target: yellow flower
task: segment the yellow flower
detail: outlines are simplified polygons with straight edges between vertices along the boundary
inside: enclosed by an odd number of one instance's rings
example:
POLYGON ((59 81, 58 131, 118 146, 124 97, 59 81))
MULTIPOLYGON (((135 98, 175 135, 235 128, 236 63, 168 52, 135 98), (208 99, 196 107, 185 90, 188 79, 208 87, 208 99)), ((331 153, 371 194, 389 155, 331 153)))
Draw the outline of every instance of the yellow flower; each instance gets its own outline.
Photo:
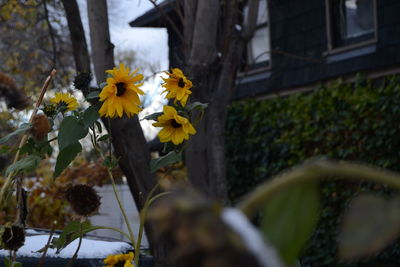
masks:
POLYGON ((129 117, 139 113, 142 109, 139 107, 141 103, 138 94, 142 95, 145 93, 138 88, 144 83, 135 84, 143 79, 143 75, 139 74, 135 75, 137 73, 138 69, 131 73, 129 68, 124 66, 121 62, 119 69, 115 68, 105 71, 113 76, 106 79, 108 84, 104 87, 99 95, 101 101, 105 101, 99 111, 99 115, 112 118, 117 117, 122 117, 124 112, 129 117))
POLYGON ((159 132, 158 136, 161 142, 165 143, 171 141, 173 144, 177 145, 181 143, 185 140, 189 140, 189 134, 195 135, 196 131, 188 119, 179 115, 178 114, 174 107, 168 106, 164 106, 163 111, 164 114, 158 117, 156 123, 153 123, 153 126, 160 127, 164 128, 159 132))
POLYGON ((172 68, 172 73, 166 72, 169 76, 167 79, 163 78, 163 79, 165 83, 161 85, 166 89, 162 92, 168 92, 166 96, 167 99, 174 99, 175 97, 175 102, 180 100, 181 106, 185 106, 189 95, 192 93, 189 89, 192 87, 192 82, 186 78, 182 71, 178 68, 174 68, 173 70, 172 68))
POLYGON ((50 101, 51 102, 57 105, 58 107, 65 108, 65 111, 71 111, 75 110, 78 106, 78 103, 76 99, 71 94, 67 93, 57 93, 56 92, 55 97, 51 98, 50 101))
POLYGON ((133 266, 132 262, 134 258, 134 253, 132 252, 127 253, 129 254, 124 254, 112 255, 108 256, 104 261, 105 264, 108 264, 103 267, 115 267, 119 266, 124 267, 134 267, 134 264, 133 266))

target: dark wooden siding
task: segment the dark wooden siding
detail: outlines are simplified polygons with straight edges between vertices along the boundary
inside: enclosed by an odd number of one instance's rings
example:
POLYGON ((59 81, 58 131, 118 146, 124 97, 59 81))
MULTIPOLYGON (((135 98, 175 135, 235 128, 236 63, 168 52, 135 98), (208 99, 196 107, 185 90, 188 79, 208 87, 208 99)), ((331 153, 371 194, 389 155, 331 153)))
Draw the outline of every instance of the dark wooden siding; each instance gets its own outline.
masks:
POLYGON ((289 89, 293 89, 340 76, 362 72, 378 71, 387 68, 393 68, 400 64, 400 0, 377 0, 377 33, 378 39, 376 43, 343 52, 326 55, 327 49, 327 42, 325 8, 325 0, 296 0, 276 1, 269 1, 271 49, 272 64, 268 75, 258 79, 250 79, 247 83, 245 78, 239 84, 236 98, 268 94, 289 89))

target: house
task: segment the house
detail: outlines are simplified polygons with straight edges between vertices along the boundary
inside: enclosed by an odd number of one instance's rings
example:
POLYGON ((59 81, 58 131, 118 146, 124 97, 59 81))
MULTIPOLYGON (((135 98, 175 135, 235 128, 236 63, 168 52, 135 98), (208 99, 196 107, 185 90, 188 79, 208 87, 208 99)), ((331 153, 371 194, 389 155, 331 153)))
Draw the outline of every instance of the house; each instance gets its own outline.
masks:
MULTIPOLYGON (((398 15, 400 11, 400 1, 392 0, 287 0, 283 1, 261 0, 257 31, 247 49, 246 62, 238 76, 236 98, 253 97, 267 97, 278 94, 287 94, 295 91, 312 89, 319 82, 342 77, 350 81, 354 79, 357 73, 361 73, 370 78, 376 78, 400 72, 400 31, 398 15)), ((171 25, 171 20, 181 32, 182 24, 179 19, 182 9, 179 5, 182 1, 166 0, 130 23, 131 27, 166 27, 169 34, 169 57, 171 67, 178 67, 182 65, 181 43, 171 25)))

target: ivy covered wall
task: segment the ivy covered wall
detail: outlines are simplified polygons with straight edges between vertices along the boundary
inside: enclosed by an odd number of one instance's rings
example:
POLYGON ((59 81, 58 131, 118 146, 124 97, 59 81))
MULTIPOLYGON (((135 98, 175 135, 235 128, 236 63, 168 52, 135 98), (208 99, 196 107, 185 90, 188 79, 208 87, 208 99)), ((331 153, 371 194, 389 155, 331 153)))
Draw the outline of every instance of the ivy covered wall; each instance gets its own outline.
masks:
MULTIPOLYGON (((261 101, 252 100, 233 103, 230 108, 227 126, 227 164, 230 196, 234 202, 258 184, 284 169, 302 162, 311 157, 328 157, 338 159, 343 159, 375 165, 400 172, 400 78, 392 77, 385 80, 372 82, 359 80, 353 84, 345 84, 340 80, 326 86, 322 86, 311 92, 294 94, 286 97, 278 97, 261 101)), ((391 194, 386 188, 371 184, 338 181, 336 182, 321 182, 321 195, 323 206, 319 225, 303 254, 301 261, 302 266, 365 266, 366 262, 370 266, 400 266, 400 242, 396 242, 379 255, 353 263, 345 263, 337 261, 336 233, 341 220, 341 215, 349 198, 364 191, 370 191, 386 195, 391 194)))

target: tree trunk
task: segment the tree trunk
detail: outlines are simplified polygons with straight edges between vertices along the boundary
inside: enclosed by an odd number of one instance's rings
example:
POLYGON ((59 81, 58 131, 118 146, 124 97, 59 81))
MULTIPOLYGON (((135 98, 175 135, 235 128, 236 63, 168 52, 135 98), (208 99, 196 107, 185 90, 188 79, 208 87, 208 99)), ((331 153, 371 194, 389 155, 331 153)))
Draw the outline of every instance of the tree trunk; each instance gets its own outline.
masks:
MULTIPOLYGON (((110 120, 110 128, 107 120, 103 121, 111 133, 115 156, 119 159, 119 165, 127 179, 129 187, 132 193, 139 211, 143 208, 144 202, 149 192, 156 184, 155 178, 150 172, 149 161, 150 163, 150 154, 142 131, 137 116, 129 119, 125 117, 123 118, 110 120)), ((104 81, 106 77, 105 70, 113 67, 113 60, 112 45, 109 38, 108 26, 104 21, 108 21, 107 15, 92 14, 101 11, 106 13, 105 5, 105 1, 87 1, 91 8, 89 19, 92 18, 91 26, 92 46, 96 48, 93 54, 93 59, 95 67, 95 74, 98 82, 104 81), (101 24, 97 25, 98 18, 102 18, 101 24), (93 7, 94 3, 99 9, 93 7), (101 28, 106 27, 107 31, 101 28), (98 5, 103 5, 102 9, 98 5)), ((73 50, 76 67, 78 72, 87 71, 85 66, 90 65, 90 59, 87 50, 86 42, 83 34, 76 35, 75 32, 84 32, 79 14, 79 10, 75 0, 63 0, 71 36, 76 36, 71 39, 74 50, 73 50), (80 48, 87 51, 81 51, 80 48)), ((151 228, 146 223, 146 232, 157 266, 168 266, 166 260, 168 255, 166 252, 166 245, 161 242, 155 243, 151 228)))
POLYGON ((66 16, 70 32, 70 36, 73 50, 73 55, 76 67, 77 72, 83 72, 90 73, 90 57, 88 51, 87 44, 80 14, 78 6, 76 0, 62 0, 63 5, 67 16, 66 16))
POLYGON ((112 69, 114 66, 114 55, 113 51, 114 47, 110 40, 107 4, 106 0, 87 0, 87 9, 89 22, 90 34, 92 53, 92 57, 97 83, 99 84, 105 81, 107 76, 104 70, 112 69))
MULTIPOLYGON (((250 39, 254 32, 256 25, 259 0, 249 0, 249 15, 247 20, 244 24, 242 33, 236 30, 236 25, 240 24, 239 17, 240 10, 236 1, 224 2, 225 6, 223 10, 221 1, 209 0, 203 0, 198 2, 190 56, 187 62, 188 71, 196 86, 193 92, 193 101, 208 102, 209 106, 202 121, 197 127, 197 134, 190 139, 186 155, 189 178, 194 185, 209 197, 219 200, 223 204, 229 204, 226 176, 225 151, 225 127, 227 112, 227 107, 234 93, 237 72, 240 65, 246 43, 250 39), (218 32, 219 27, 222 31, 218 32)), ((185 27, 191 28, 193 18, 185 16, 185 27)), ((184 39, 190 38, 186 35, 184 39)))

